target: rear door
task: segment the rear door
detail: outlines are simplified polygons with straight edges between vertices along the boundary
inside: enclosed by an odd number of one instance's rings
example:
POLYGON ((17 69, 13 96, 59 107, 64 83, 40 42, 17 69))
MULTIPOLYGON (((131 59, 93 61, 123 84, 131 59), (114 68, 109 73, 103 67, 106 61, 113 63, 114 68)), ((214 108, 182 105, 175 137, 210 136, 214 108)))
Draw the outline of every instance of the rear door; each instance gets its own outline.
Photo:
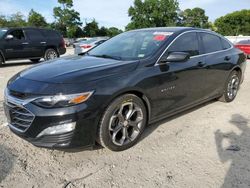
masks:
POLYGON ((27 38, 24 33, 22 29, 13 29, 15 30, 10 30, 8 33, 8 35, 12 35, 14 39, 4 40, 4 50, 5 58, 7 59, 24 58, 26 57, 28 50, 29 52, 29 47, 28 43, 27 38))
POLYGON ((206 65, 206 69, 205 86, 204 90, 207 95, 207 97, 212 97, 216 95, 219 95, 224 87, 226 77, 229 69, 230 71, 233 59, 233 55, 230 50, 231 46, 226 40, 214 34, 205 32, 200 32, 199 34, 201 38, 201 40, 203 47, 202 53, 204 57, 206 65))
POLYGON ((44 37, 39 29, 25 29, 25 33, 27 37, 29 44, 28 44, 31 50, 29 56, 30 57, 42 57, 44 54, 46 46, 46 41, 45 37, 44 37))

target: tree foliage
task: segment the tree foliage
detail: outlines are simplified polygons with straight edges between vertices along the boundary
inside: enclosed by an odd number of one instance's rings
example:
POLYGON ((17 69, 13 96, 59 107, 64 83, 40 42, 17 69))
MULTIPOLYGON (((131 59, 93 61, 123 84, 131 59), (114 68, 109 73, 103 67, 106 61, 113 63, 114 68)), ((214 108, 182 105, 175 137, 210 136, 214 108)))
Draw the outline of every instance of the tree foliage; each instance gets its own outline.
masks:
POLYGON ((47 23, 45 19, 41 14, 37 12, 32 9, 31 10, 29 13, 28 18, 28 24, 29 26, 40 27, 47 27, 48 24, 47 23))
POLYGON ((245 35, 250 35, 250 10, 240 10, 242 11, 238 11, 228 14, 217 19, 216 18, 215 25, 217 29, 217 32, 221 33, 223 35, 240 35, 238 34, 245 35))
POLYGON ((77 35, 78 29, 79 31, 78 27, 82 25, 80 18, 80 14, 72 8, 73 6, 73 0, 58 0, 58 3, 62 6, 56 7, 53 9, 55 20, 56 18, 56 22, 54 23, 55 29, 57 29, 65 36, 69 37, 73 35, 77 35))
POLYGON ((172 26, 176 25, 178 17, 178 13, 179 5, 177 0, 134 0, 134 6, 129 7, 128 13, 131 18, 131 22, 127 25, 126 29, 128 30, 140 28, 151 27, 172 26))
POLYGON ((112 37, 117 35, 123 32, 123 31, 118 29, 118 28, 113 27, 109 28, 103 27, 99 28, 99 26, 96 20, 94 18, 94 20, 88 23, 87 22, 84 28, 83 27, 84 36, 90 37, 103 36, 107 36, 112 37))
POLYGON ((181 26, 192 27, 205 28, 209 28, 208 16, 206 16, 205 12, 206 11, 200 8, 197 7, 192 9, 187 9, 179 13, 179 22, 181 26))

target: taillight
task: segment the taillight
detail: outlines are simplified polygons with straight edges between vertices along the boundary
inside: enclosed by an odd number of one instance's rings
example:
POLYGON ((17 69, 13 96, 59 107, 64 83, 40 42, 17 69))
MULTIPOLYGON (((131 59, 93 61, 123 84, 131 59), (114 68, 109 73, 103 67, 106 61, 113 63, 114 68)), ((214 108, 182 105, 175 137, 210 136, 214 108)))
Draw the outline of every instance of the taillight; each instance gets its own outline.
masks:
POLYGON ((93 47, 90 45, 82 45, 79 47, 86 49, 93 47))
POLYGON ((64 39, 62 37, 62 45, 65 49, 66 48, 66 44, 64 39))

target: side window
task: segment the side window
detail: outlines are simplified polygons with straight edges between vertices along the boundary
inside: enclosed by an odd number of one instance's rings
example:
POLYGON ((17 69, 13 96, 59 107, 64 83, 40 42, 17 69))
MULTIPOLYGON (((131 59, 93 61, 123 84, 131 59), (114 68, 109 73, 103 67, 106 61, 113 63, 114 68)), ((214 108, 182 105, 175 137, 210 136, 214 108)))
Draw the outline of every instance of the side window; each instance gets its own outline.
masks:
POLYGON ((14 30, 9 33, 11 35, 13 35, 14 39, 18 40, 22 40, 26 38, 25 37, 23 31, 20 29, 16 30, 14 30))
POLYGON ((170 47, 169 46, 168 52, 186 52, 190 54, 190 56, 200 55, 199 54, 199 44, 198 40, 197 33, 193 32, 192 33, 188 33, 184 34, 178 38, 174 42, 170 47))
POLYGON ((26 30, 27 36, 30 40, 35 41, 39 41, 43 39, 43 37, 40 31, 32 29, 28 29, 30 30, 26 30))
POLYGON ((224 50, 229 49, 231 46, 228 41, 224 40, 226 39, 221 38, 222 45, 224 50))
POLYGON ((201 38, 203 43, 204 49, 204 53, 209 53, 218 51, 223 50, 223 49, 222 45, 221 40, 218 36, 211 34, 205 33, 201 33, 201 38))

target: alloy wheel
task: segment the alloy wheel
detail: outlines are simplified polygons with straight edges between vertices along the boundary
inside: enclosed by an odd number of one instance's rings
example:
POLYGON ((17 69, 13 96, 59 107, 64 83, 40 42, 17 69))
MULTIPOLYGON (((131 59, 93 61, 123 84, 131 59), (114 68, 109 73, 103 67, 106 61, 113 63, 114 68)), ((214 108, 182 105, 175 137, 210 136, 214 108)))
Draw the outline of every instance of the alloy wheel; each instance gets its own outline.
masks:
POLYGON ((139 135, 141 130, 143 117, 143 113, 141 108, 136 104, 132 102, 128 102, 121 104, 114 112, 110 119, 109 124, 109 130, 112 142, 116 145, 121 146, 126 145, 135 140, 139 135))
POLYGON ((231 79, 228 84, 227 94, 229 99, 234 99, 236 96, 239 88, 240 80, 238 76, 239 75, 233 75, 231 78, 231 79))

